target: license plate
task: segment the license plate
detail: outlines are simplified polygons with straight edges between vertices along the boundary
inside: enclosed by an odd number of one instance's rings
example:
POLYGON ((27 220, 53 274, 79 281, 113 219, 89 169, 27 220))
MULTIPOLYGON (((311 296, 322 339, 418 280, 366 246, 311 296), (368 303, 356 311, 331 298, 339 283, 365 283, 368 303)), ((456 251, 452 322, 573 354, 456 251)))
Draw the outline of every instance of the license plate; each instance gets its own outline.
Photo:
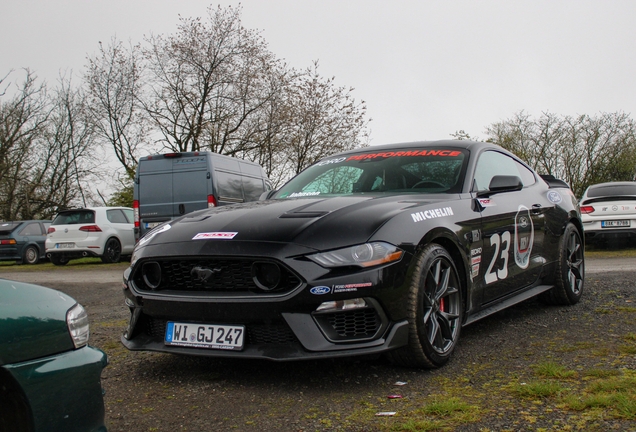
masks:
POLYGON ((630 227, 630 221, 628 220, 610 220, 608 221, 602 221, 601 224, 602 227, 630 227))
POLYGON ((70 242, 68 243, 57 243, 56 246, 57 249, 72 248, 76 247, 75 246, 75 243, 70 242))
POLYGON ((152 222, 150 223, 146 223, 145 225, 146 229, 151 229, 157 226, 163 222, 152 222))
POLYGON ((245 326, 218 325, 208 324, 190 323, 168 322, 166 327, 165 344, 188 347, 213 349, 228 350, 241 350, 243 347, 245 330, 245 326))

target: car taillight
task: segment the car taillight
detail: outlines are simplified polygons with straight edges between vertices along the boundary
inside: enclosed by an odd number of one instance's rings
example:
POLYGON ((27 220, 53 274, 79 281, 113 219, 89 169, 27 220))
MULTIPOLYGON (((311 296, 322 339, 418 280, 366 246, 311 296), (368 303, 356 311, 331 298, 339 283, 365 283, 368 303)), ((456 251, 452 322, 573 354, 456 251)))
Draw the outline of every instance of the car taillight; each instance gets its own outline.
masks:
POLYGON ((217 205, 217 203, 215 198, 213 195, 209 195, 207 196, 208 208, 212 207, 216 207, 217 205))
POLYGON ((0 244, 5 245, 14 245, 16 244, 16 240, 14 239, 9 239, 5 240, 1 240, 0 244))
POLYGON ((140 218, 139 207, 139 203, 138 199, 133 201, 134 221, 134 227, 139 229, 140 225, 140 218))
POLYGON ((56 231, 55 228, 51 227, 49 227, 47 231, 47 234, 50 234, 55 232, 56 231))
POLYGON ((581 213, 584 214, 590 214, 594 212, 595 210, 593 206, 581 206, 580 209, 581 213))
POLYGON ((83 226, 79 228, 79 231, 88 232, 102 232, 102 231, 99 226, 95 225, 89 225, 87 226, 83 226))

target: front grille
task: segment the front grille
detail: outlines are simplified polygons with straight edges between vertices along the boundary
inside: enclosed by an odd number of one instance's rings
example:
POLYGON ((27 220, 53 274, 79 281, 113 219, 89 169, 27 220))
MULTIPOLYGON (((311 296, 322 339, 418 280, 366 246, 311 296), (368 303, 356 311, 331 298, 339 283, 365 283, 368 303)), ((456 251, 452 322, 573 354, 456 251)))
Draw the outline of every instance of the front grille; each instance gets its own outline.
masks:
MULTIPOLYGON (((250 324, 246 326, 246 344, 286 344, 299 342, 287 324, 283 322, 270 324, 260 323, 250 324)), ((159 338, 164 339, 165 335, 167 320, 148 317, 145 321, 143 327, 143 331, 150 336, 154 338, 159 338)))
POLYGON ((262 259, 256 260, 252 258, 221 259, 216 258, 208 258, 204 259, 169 259, 152 261, 160 270, 160 277, 143 277, 147 268, 158 268, 149 266, 145 267, 151 261, 141 262, 136 265, 132 278, 137 288, 143 291, 157 291, 170 290, 186 292, 194 292, 218 294, 264 294, 268 293, 279 294, 289 292, 300 286, 301 282, 300 278, 281 264, 274 261, 267 261, 275 264, 281 269, 280 281, 274 289, 264 289, 258 286, 254 280, 252 268, 255 263, 264 263, 262 259), (206 271, 209 276, 200 277, 198 271, 202 274, 206 271), (150 280, 154 286, 149 285, 150 280))

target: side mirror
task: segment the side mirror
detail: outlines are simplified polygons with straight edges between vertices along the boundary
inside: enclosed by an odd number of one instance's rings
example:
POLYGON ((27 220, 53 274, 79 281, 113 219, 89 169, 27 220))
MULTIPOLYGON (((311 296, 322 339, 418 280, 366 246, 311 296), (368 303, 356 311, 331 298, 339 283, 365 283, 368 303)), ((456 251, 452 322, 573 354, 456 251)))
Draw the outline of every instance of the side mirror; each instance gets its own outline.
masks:
POLYGON ((523 184, 521 180, 518 176, 496 175, 491 180, 489 186, 489 190, 483 191, 477 193, 477 197, 485 197, 490 196, 494 194, 505 192, 519 191, 523 188, 523 184))

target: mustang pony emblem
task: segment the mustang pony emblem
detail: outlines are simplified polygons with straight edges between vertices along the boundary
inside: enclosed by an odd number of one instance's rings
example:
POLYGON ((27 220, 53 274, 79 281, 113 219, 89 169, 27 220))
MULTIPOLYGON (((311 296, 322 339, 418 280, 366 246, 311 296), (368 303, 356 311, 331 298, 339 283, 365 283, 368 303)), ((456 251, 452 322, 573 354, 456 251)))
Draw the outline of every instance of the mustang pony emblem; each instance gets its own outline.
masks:
POLYGON ((208 268, 196 266, 191 270, 190 274, 200 281, 205 282, 211 278, 213 274, 221 271, 221 268, 210 269, 208 268))

